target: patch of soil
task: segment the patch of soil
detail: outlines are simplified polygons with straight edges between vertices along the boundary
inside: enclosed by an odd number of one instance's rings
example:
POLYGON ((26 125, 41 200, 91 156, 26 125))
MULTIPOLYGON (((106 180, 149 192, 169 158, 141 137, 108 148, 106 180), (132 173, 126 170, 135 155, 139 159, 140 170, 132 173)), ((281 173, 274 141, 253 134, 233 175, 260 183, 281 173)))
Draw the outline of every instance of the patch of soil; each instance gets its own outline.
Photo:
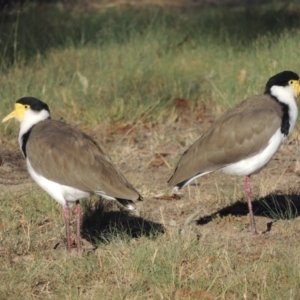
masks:
POLYGON ((24 159, 18 147, 14 147, 13 149, 2 149, 0 152, 0 182, 1 192, 4 192, 13 190, 15 186, 21 186, 25 184, 30 182, 31 180, 27 171, 26 164, 24 159))

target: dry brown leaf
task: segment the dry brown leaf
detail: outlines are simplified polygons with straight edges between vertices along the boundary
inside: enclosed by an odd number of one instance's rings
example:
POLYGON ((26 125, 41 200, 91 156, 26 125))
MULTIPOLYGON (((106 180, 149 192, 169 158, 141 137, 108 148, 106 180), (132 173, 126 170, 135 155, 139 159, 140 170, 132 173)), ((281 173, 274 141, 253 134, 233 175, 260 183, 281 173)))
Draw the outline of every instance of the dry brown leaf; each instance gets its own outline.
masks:
POLYGON ((160 157, 157 157, 151 161, 148 165, 147 167, 150 168, 157 168, 163 165, 164 164, 164 160, 160 157))
POLYGON ((190 299, 190 294, 188 290, 184 288, 180 288, 182 289, 178 289, 175 293, 175 300, 186 300, 190 299))
POLYGON ((154 197, 154 199, 165 200, 180 200, 181 198, 181 196, 177 194, 174 194, 170 196, 168 195, 159 195, 154 197))
POLYGON ((196 299, 207 300, 214 299, 214 297, 209 294, 204 290, 199 290, 201 291, 197 291, 190 293, 190 299, 196 299))
POLYGON ((192 102, 190 101, 191 100, 178 98, 174 100, 174 104, 176 108, 187 108, 191 107, 192 102))
POLYGON ((286 173, 294 173, 294 169, 292 168, 287 168, 285 172, 286 173))
POLYGON ((196 116, 196 120, 197 120, 201 122, 203 121, 205 117, 203 112, 199 112, 196 116))
POLYGON ((133 130, 133 126, 128 124, 129 125, 122 126, 117 128, 117 131, 121 133, 127 133, 133 130))

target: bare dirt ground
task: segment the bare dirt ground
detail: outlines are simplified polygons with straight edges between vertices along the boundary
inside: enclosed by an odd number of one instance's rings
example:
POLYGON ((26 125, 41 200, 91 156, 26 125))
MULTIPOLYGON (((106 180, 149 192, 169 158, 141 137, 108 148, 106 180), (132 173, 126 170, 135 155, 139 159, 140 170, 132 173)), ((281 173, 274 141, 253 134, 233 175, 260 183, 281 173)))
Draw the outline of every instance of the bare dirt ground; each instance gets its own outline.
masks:
MULTIPOLYGON (((167 187, 167 182, 177 161, 185 149, 201 136, 216 118, 217 114, 204 111, 193 112, 189 109, 179 108, 174 115, 167 117, 165 122, 130 125, 119 124, 106 128, 100 127, 83 129, 104 145, 111 155, 115 163, 140 192, 144 197, 144 201, 137 203, 138 211, 134 216, 124 215, 125 219, 136 218, 155 224, 166 230, 191 230, 196 236, 207 235, 217 235, 233 238, 242 235, 250 239, 248 209, 244 199, 243 189, 244 177, 230 176, 220 172, 215 172, 205 176, 179 192, 177 197, 173 197, 172 188, 167 187)), ((300 202, 299 151, 299 134, 297 129, 281 148, 266 168, 256 175, 252 176, 253 205, 258 232, 264 233, 264 244, 266 235, 276 237, 278 232, 278 225, 282 219, 291 218, 294 222, 299 223, 300 202)), ((8 192, 21 195, 25 188, 36 186, 27 173, 26 167, 15 137, 15 141, 3 142, 0 154, 0 197, 8 192)), ((100 226, 103 230, 109 222, 100 226)), ((83 221, 83 227, 88 225, 83 221)))

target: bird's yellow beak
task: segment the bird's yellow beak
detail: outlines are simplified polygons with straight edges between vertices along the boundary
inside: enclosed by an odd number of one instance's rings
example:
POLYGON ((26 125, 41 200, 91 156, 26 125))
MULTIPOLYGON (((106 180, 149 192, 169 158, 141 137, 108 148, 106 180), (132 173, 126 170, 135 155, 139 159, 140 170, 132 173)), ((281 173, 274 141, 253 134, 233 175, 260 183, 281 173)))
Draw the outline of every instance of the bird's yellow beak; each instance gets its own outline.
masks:
POLYGON ((298 81, 295 81, 297 80, 293 81, 293 86, 295 99, 300 93, 300 83, 299 79, 298 81))
POLYGON ((20 122, 22 122, 25 110, 26 110, 25 106, 21 104, 17 103, 15 105, 15 110, 5 117, 2 121, 2 124, 10 119, 15 118, 20 122))

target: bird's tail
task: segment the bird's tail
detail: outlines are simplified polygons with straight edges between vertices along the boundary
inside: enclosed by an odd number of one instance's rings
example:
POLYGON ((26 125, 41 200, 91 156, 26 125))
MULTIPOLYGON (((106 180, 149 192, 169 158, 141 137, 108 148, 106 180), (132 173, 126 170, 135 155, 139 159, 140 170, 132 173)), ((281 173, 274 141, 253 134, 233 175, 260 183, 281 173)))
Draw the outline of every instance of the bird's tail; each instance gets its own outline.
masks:
POLYGON ((116 198, 117 201, 125 207, 130 210, 134 210, 132 211, 136 210, 136 206, 134 202, 131 200, 124 199, 118 198, 116 198))

